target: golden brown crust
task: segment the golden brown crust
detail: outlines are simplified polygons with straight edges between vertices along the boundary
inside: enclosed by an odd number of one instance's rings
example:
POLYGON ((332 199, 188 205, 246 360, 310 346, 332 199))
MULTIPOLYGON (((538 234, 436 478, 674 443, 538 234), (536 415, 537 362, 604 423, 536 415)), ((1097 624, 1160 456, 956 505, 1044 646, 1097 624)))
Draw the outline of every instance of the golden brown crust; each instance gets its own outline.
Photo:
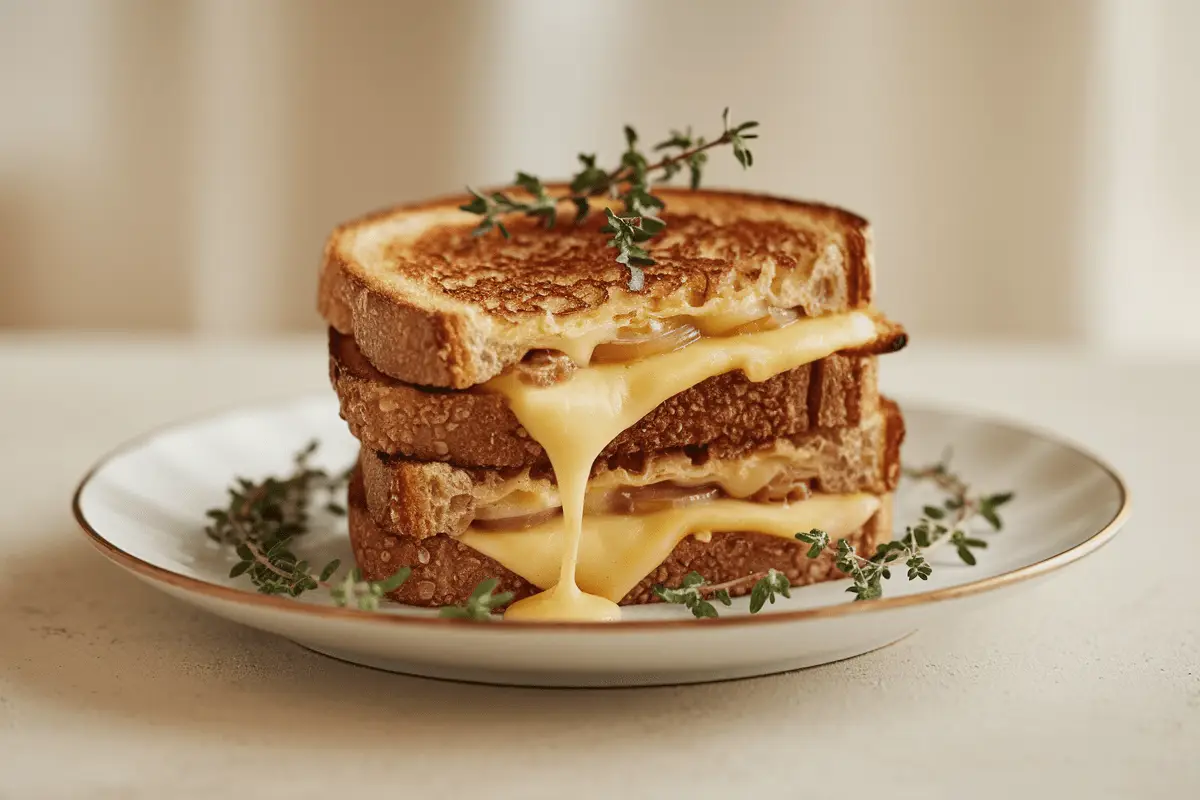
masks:
MULTIPOLYGON (((786 459, 788 478, 812 491, 839 494, 862 492, 886 495, 894 490, 899 480, 899 447, 904 435, 904 422, 896 404, 884 397, 881 410, 859 426, 813 431, 787 439, 777 439, 737 449, 696 447, 652 453, 614 463, 599 460, 592 469, 592 487, 639 486, 666 480, 687 480, 691 483, 707 483, 715 468, 731 466, 744 459, 767 455, 777 464, 786 459)), ((359 460, 367 507, 375 523, 386 532, 421 539, 443 534, 459 535, 474 521, 478 507, 504 498, 512 492, 545 493, 554 490, 554 474, 537 474, 532 470, 466 469, 439 462, 417 461, 379 454, 364 448, 359 460)))
POLYGON ((450 365, 463 361, 473 349, 479 351, 481 361, 491 357, 517 360, 516 349, 502 342, 492 342, 490 351, 478 340, 479 334, 460 317, 451 315, 433 315, 402 297, 383 293, 342 271, 333 273, 338 295, 347 299, 345 308, 331 307, 327 315, 343 322, 344 328, 333 324, 334 329, 353 334, 361 351, 370 354, 370 362, 384 374, 406 376, 412 384, 435 387, 472 385, 456 378, 450 365))
POLYGON ((360 352, 353 338, 330 330, 330 378, 340 402, 341 413, 355 437, 375 451, 400 454, 423 460, 444 460, 468 466, 514 467, 544 459, 544 451, 528 437, 501 396, 492 394, 424 389, 404 383, 379 373, 360 352))
MULTIPOLYGON (((349 491, 349 532, 355 559, 365 579, 373 581, 388 578, 399 568, 406 565, 414 570, 406 582, 389 596, 398 602, 420 606, 440 606, 463 603, 479 582, 493 577, 499 581, 497 591, 512 591, 517 599, 536 593, 537 588, 505 567, 449 536, 441 535, 421 540, 386 533, 375 524, 367 510, 359 473, 356 469, 349 491)), ((683 540, 657 569, 645 578, 620 602, 623 606, 657 601, 650 587, 656 584, 677 587, 687 573, 695 570, 714 583, 736 580, 775 569, 785 573, 794 586, 842 578, 828 554, 809 560, 803 546, 773 536, 740 532, 714 533, 708 543, 689 537, 683 540)), ((883 496, 881 509, 858 531, 847 537, 859 552, 873 553, 877 545, 891 537, 891 496, 883 496)), ((745 595, 752 587, 752 580, 731 589, 731 596, 745 595)))
POLYGON ((881 411, 888 419, 886 442, 884 449, 883 461, 885 465, 884 481, 891 491, 898 486, 902 471, 901 456, 900 451, 907 433, 906 427, 898 404, 890 398, 881 397, 881 411))
MULTIPOLYGON (((813 429, 854 426, 873 413, 878 405, 874 357, 836 355, 755 384, 739 371, 713 377, 667 400, 614 440, 601 454, 602 459, 708 444, 732 447, 797 435, 813 429)), ((433 390, 411 386, 379 373, 361 353, 353 339, 330 330, 330 375, 340 401, 341 413, 355 436, 369 449, 425 461, 446 461, 468 467, 516 468, 548 464, 543 448, 529 437, 501 396, 482 392, 433 390)))
POLYGON ((663 188, 657 192, 667 201, 667 230, 653 242, 656 265, 647 269, 644 290, 630 293, 626 268, 616 264, 598 229, 604 221, 601 202, 581 225, 560 224, 550 231, 521 216, 506 222, 513 237, 470 235, 477 217, 456 209, 467 197, 452 197, 385 210, 339 226, 326 242, 317 306, 333 328, 355 336, 367 357, 384 373, 420 385, 465 388, 488 380, 538 346, 538 340, 574 329, 681 314, 699 314, 754 302, 797 309, 814 316, 870 306, 873 283, 869 229, 865 219, 825 205, 752 194, 663 188))

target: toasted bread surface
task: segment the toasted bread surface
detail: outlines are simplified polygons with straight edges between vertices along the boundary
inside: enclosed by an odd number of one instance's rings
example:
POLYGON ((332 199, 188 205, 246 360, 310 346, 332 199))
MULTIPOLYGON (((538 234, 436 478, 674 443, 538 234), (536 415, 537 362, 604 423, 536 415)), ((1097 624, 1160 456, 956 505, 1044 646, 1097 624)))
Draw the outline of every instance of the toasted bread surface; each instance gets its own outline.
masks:
POLYGON ((553 337, 576 336, 600 327, 636 324, 665 317, 736 313, 759 307, 795 308, 812 317, 870 306, 873 298, 871 235, 867 221, 839 208, 761 195, 708 190, 692 191, 664 188, 655 190, 666 202, 666 230, 651 244, 656 264, 646 269, 645 287, 636 293, 628 289, 628 273, 605 245, 603 200, 595 201, 592 213, 576 227, 565 212, 562 223, 549 230, 524 216, 505 221, 512 237, 471 235, 478 217, 457 209, 470 198, 459 196, 388 209, 338 226, 326 242, 317 305, 332 328, 353 335, 370 361, 385 374, 419 385, 464 388, 486 381, 553 337))
MULTIPOLYGON (((641 453, 712 444, 731 447, 796 435, 813 429, 854 426, 874 413, 878 405, 875 357, 838 354, 756 383, 739 371, 713 377, 667 400, 617 437, 602 453, 601 460, 641 453)), ((470 391, 429 390, 404 383, 376 371, 355 344, 354 339, 330 329, 330 376, 339 398, 341 413, 355 436, 370 450, 426 461, 438 460, 471 467, 516 468, 549 464, 544 451, 525 431, 501 395, 470 391)))
MULTIPOLYGON (((389 534, 376 525, 367 508, 360 473, 356 470, 349 489, 349 531, 356 562, 366 580, 383 580, 405 565, 413 569, 408 581, 388 596, 397 602, 420 606, 439 606, 463 603, 481 581, 492 578, 498 579, 497 591, 512 591, 516 600, 537 592, 538 588, 488 557, 446 534, 423 539, 389 534)), ((785 573, 794 586, 842 578, 829 553, 812 560, 806 556, 807 545, 767 535, 742 532, 716 532, 707 543, 690 536, 680 542, 666 560, 621 600, 622 605, 656 602, 653 585, 678 586, 688 571, 697 571, 713 584, 737 580, 775 569, 785 573)), ((859 552, 873 553, 878 544, 891 538, 891 495, 883 495, 881 508, 861 529, 846 537, 859 552)), ((752 579, 731 588, 731 596, 742 596, 752 590, 752 579)))
MULTIPOLYGON (((754 444, 747 448, 695 447, 643 454, 638 458, 596 462, 589 487, 608 489, 647 485, 664 481, 684 481, 693 485, 709 482, 721 471, 766 458, 778 465, 794 485, 814 492, 887 494, 894 490, 900 477, 899 451, 904 435, 903 419, 895 403, 884 398, 880 410, 856 426, 819 430, 754 444)), ((423 539, 441 534, 458 535, 474 521, 477 509, 516 493, 543 494, 554 491, 554 476, 527 468, 521 470, 469 469, 438 462, 418 461, 375 453, 364 447, 359 461, 367 506, 375 523, 389 533, 423 539)))

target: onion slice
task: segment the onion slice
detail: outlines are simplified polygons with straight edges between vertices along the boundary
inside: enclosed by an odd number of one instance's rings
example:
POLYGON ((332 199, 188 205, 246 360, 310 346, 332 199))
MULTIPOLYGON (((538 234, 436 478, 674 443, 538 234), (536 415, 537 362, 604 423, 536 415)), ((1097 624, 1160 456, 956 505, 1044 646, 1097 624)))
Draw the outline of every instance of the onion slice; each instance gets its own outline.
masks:
POLYGON ((776 330, 793 322, 800 317, 798 310, 785 308, 772 308, 767 314, 752 321, 737 327, 730 331, 730 335, 736 335, 776 330))
POLYGON ((561 513, 561 508, 553 507, 522 515, 485 519, 477 518, 472 522, 472 526, 480 529, 492 531, 509 531, 524 530, 535 526, 554 518, 561 513))
POLYGON ((720 488, 711 484, 692 486, 683 486, 670 482, 663 482, 642 487, 615 490, 608 496, 606 504, 609 513, 622 514, 645 514, 672 509, 681 508, 697 503, 709 502, 718 499, 722 494, 720 488))
POLYGON ((597 345, 592 353, 591 363, 616 363, 629 362, 680 349, 697 341, 702 336, 696 327, 687 322, 653 320, 641 326, 621 328, 618 332, 618 339, 597 345))

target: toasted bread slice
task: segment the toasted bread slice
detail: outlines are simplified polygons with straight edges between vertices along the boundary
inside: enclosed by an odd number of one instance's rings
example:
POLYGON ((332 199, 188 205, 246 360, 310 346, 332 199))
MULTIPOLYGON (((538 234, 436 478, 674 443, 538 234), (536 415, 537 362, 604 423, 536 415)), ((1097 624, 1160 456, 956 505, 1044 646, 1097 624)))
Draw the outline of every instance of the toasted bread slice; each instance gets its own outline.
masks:
MULTIPOLYGON (((376 581, 392 576, 401 566, 411 566, 412 574, 402 586, 388 596, 397 602, 420 606, 439 606, 463 603, 481 581, 492 578, 498 579, 497 591, 513 591, 516 600, 537 592, 538 588, 490 558, 447 535, 439 535, 424 539, 391 535, 376 525, 366 506, 361 475, 357 470, 351 480, 349 495, 349 533, 356 562, 365 580, 376 581)), ((764 573, 770 568, 785 573, 794 586, 842 578, 828 553, 812 560, 806 556, 807 545, 767 535, 742 532, 714 532, 708 542, 689 536, 680 542, 663 563, 637 585, 620 601, 622 605, 656 602, 653 585, 678 586, 688 572, 695 570, 712 583, 724 583, 764 573)), ((891 538, 891 495, 883 495, 880 509, 862 528, 846 537, 858 552, 873 553, 878 544, 891 538)), ((753 579, 730 587, 731 596, 741 596, 751 591, 753 579)))
POLYGON ((505 220, 512 237, 471 235, 479 217, 457 209, 468 197, 452 197, 378 212, 338 227, 327 240, 319 286, 318 308, 333 328, 354 336, 366 357, 383 373, 413 384, 463 389, 490 379, 534 349, 552 347, 554 341, 663 318, 744 315, 770 308, 795 308, 812 317, 871 306, 873 296, 871 237, 867 221, 848 212, 824 205, 743 193, 655 189, 666 202, 666 230, 651 244, 656 264, 647 268, 643 290, 629 291, 627 269, 616 262, 599 229, 604 223, 604 199, 595 201, 592 213, 576 227, 568 222, 572 215, 563 208, 562 223, 548 230, 526 217, 505 220))
MULTIPOLYGON (((738 371, 713 377, 667 400, 614 440, 601 454, 601 460, 684 447, 715 444, 732 447, 797 435, 818 428, 857 426, 878 408, 875 357, 837 354, 755 384, 738 371)), ((371 450, 426 461, 447 461, 461 466, 502 468, 549 467, 543 448, 528 436, 501 395, 480 392, 432 390, 406 384, 376 371, 351 338, 330 330, 330 373, 343 415, 355 437, 371 450)))
MULTIPOLYGON (((696 447, 643 455, 639 458, 596 462, 589 486, 591 492, 644 486, 672 480, 693 485, 719 483, 724 474, 744 483, 748 473, 765 482, 775 477, 795 490, 805 492, 889 494, 895 488, 900 474, 899 451, 904 435, 903 419, 895 403, 884 398, 880 410, 858 426, 814 431, 786 439, 776 439, 732 452, 726 447, 696 447)), ((367 506, 375 523, 388 533, 418 538, 461 534, 476 518, 477 509, 516 498, 536 499, 535 508, 558 504, 553 474, 539 474, 527 467, 517 472, 487 469, 468 469, 438 462, 417 461, 379 454, 364 448, 359 461, 367 506)), ((750 486, 742 494, 753 497, 763 487, 750 486)))

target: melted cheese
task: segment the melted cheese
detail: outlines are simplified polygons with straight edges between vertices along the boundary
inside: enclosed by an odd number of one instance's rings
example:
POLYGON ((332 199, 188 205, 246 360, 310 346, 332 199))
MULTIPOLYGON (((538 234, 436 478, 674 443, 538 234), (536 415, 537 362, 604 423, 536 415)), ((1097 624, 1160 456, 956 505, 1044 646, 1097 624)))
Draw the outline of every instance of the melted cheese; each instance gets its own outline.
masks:
POLYGON ((657 355, 629 363, 599 365, 577 370, 570 379, 546 387, 524 383, 515 371, 490 380, 483 388, 504 395, 518 420, 547 453, 557 479, 563 510, 564 538, 558 579, 550 590, 512 605, 505 615, 515 618, 558 619, 614 619, 620 616, 615 603, 579 591, 576 575, 587 481, 593 461, 609 442, 667 399, 711 377, 740 369, 753 381, 760 381, 842 350, 865 345, 876 337, 876 327, 870 316, 857 312, 831 316, 801 319, 780 329, 721 338, 704 338, 683 349, 657 355))
MULTIPOLYGON (((572 315, 573 331, 548 334, 534 339, 532 349, 554 350, 567 354, 577 366, 584 367, 589 365, 596 346, 618 340, 620 331, 631 321, 620 322, 596 323, 581 315, 572 315)), ((640 321, 642 325, 651 322, 682 323, 695 326, 704 336, 728 336, 733 329, 768 316, 772 309, 760 300, 752 302, 711 303, 693 313, 662 317, 654 315, 640 321)), ((554 320, 553 315, 548 315, 547 320, 554 320)))
MULTIPOLYGON (((794 541, 794 533, 820 527, 834 539, 850 534, 864 525, 879 508, 880 498, 870 494, 820 495, 793 504, 764 504, 726 499, 643 515, 584 515, 575 576, 577 590, 615 603, 621 599, 667 558, 678 543, 690 533, 706 541, 711 531, 744 531, 768 534, 794 541)), ((562 517, 527 530, 503 532, 468 529, 459 540, 490 557, 543 590, 553 588, 560 579, 562 563, 569 538, 562 517)))
POLYGON ((537 341, 534 349, 556 350, 565 354, 578 366, 585 367, 589 364, 596 346, 611 341, 616 338, 619 327, 615 323, 605 326, 595 327, 582 334, 574 336, 557 336, 547 337, 537 341))
MULTIPOLYGON (((719 487, 727 495, 740 500, 754 494, 785 474, 796 482, 818 475, 814 456, 810 452, 805 459, 778 450, 758 451, 733 459, 712 459, 700 467, 685 460, 686 466, 678 466, 671 473, 652 468, 639 473, 621 469, 602 472, 589 478, 585 501, 585 513, 604 513, 608 501, 616 491, 636 489, 663 482, 685 487, 711 485, 719 487)), ((504 482, 494 490, 494 499, 483 502, 476 509, 476 519, 492 519, 521 516, 560 507, 559 493, 556 486, 548 480, 534 480, 524 476, 504 482)))

